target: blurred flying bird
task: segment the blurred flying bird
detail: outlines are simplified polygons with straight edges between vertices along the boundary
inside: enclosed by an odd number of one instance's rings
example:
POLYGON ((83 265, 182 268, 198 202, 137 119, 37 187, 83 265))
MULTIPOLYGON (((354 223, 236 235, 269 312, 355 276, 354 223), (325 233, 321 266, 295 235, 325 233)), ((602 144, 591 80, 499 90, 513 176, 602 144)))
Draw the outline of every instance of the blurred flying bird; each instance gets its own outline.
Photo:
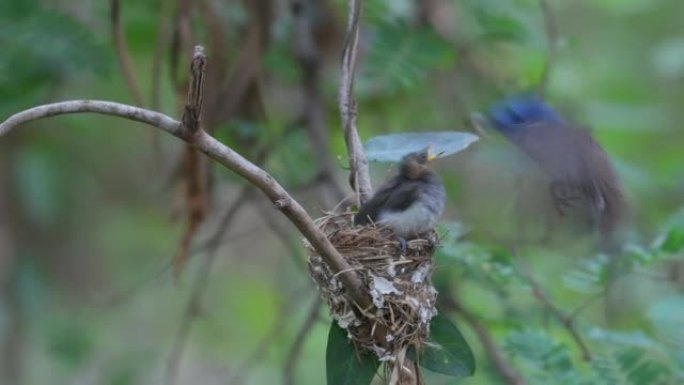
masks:
POLYGON ((426 165, 437 157, 429 147, 422 150, 405 155, 401 161, 398 174, 382 185, 371 199, 361 206, 354 218, 354 223, 361 225, 372 222, 392 229, 404 248, 406 239, 426 232, 434 228, 443 211, 445 203, 445 190, 443 185, 436 175, 426 165))
POLYGON ((489 112, 489 117, 495 128, 532 158, 550 179, 549 188, 555 207, 561 215, 566 215, 568 211, 581 207, 588 207, 590 215, 600 234, 602 245, 606 248, 614 247, 614 234, 626 211, 626 205, 617 175, 606 153, 587 131, 565 120, 550 106, 536 96, 527 95, 508 98, 494 105, 489 112))

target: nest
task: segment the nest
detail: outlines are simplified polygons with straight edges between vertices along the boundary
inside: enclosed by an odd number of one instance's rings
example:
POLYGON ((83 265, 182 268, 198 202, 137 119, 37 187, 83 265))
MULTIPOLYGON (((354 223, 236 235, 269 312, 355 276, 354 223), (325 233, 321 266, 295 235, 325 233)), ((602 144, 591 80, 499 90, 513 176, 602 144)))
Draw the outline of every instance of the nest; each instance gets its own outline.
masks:
POLYGON ((356 345, 375 353, 381 361, 402 361, 407 347, 412 345, 419 349, 428 334, 430 320, 436 313, 435 304, 437 293, 431 282, 433 265, 432 256, 439 239, 434 230, 408 242, 403 253, 400 244, 390 230, 374 225, 352 227, 352 213, 327 215, 317 220, 317 224, 359 277, 371 296, 373 304, 370 309, 360 309, 349 296, 342 283, 308 243, 310 273, 317 284, 322 297, 327 303, 333 317, 356 345))

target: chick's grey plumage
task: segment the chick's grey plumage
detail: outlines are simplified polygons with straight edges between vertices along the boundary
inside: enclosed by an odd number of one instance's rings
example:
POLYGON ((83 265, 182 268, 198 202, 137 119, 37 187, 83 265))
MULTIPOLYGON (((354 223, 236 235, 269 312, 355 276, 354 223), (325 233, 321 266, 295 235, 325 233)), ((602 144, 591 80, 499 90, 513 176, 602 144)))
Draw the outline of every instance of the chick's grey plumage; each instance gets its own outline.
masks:
POLYGON ((373 197, 360 208, 354 219, 355 224, 365 224, 372 222, 392 229, 398 237, 405 238, 421 234, 434 228, 443 211, 445 202, 445 190, 443 185, 435 174, 427 168, 426 164, 429 160, 429 152, 428 149, 406 155, 401 162, 399 173, 380 187, 373 197))

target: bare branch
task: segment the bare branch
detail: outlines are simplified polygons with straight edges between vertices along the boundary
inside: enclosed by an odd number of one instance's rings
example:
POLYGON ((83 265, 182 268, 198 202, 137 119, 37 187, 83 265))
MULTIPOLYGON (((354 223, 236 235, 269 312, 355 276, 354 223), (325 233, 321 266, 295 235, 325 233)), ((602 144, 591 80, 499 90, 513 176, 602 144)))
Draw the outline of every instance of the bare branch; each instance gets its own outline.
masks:
POLYGON ((22 370, 26 367, 24 358, 25 356, 24 352, 26 344, 26 310, 22 303, 16 268, 14 268, 13 273, 7 280, 7 282, 0 282, 0 297, 7 312, 4 318, 3 333, 0 337, 0 375, 0 380, 9 383, 22 383, 22 370))
POLYGON ((313 328, 314 323, 318 319, 320 310, 322 304, 322 300, 320 296, 317 295, 310 309, 295 338, 295 340, 290 350, 283 368, 283 385, 292 385, 295 383, 294 378, 294 373, 296 364, 299 359, 303 345, 313 328))
POLYGON ((547 41, 547 60, 542 73, 538 87, 538 94, 543 97, 547 90, 551 72, 555 63, 558 39, 558 31, 555 17, 548 0, 538 0, 544 17, 547 41))
POLYGON ((22 226, 18 222, 17 208, 11 203, 15 197, 11 182, 15 165, 12 160, 16 157, 11 142, 0 143, 0 301, 3 307, 3 326, 0 332, 0 382, 12 384, 22 383, 22 373, 26 367, 24 350, 26 345, 26 312, 19 285, 16 240, 15 231, 22 226))
POLYGON ((317 2, 296 0, 292 0, 290 6, 295 22, 295 50, 301 73, 302 90, 304 95, 301 115, 306 125, 315 159, 319 166, 322 177, 333 196, 331 200, 336 203, 343 199, 345 194, 343 189, 338 183, 335 177, 336 168, 330 157, 329 139, 327 121, 327 113, 321 90, 322 59, 320 50, 315 41, 311 15, 315 14, 313 7, 322 7, 317 2))
MULTIPOLYGON (((257 0, 252 1, 243 1, 248 15, 249 21, 244 32, 240 37, 240 46, 229 72, 212 71, 205 116, 209 133, 219 123, 227 120, 238 114, 248 112, 242 108, 245 103, 250 104, 253 111, 260 115, 265 114, 261 87, 262 75, 262 58, 270 43, 270 30, 273 19, 271 0, 257 0)), ((212 40, 209 47, 216 46, 222 42, 212 40)), ((222 54, 217 60, 227 63, 227 59, 222 54)), ((215 26, 215 23, 210 20, 209 25, 210 33, 215 26)))
POLYGON ((257 203, 255 205, 264 221, 266 225, 271 231, 280 241, 283 245, 289 249, 289 254, 295 265, 303 271, 306 271, 306 260, 301 258, 303 250, 302 249, 298 238, 287 232, 282 223, 275 218, 275 214, 271 207, 270 207, 265 203, 257 203))
POLYGON ((527 383, 506 358, 503 352, 496 344, 492 336, 487 329, 474 314, 464 308, 455 294, 451 291, 442 291, 439 298, 442 308, 454 311, 461 315, 466 322, 475 333, 487 355, 505 382, 510 385, 526 385, 527 383))
POLYGON ((110 15, 112 31, 115 45, 115 49, 118 63, 123 75, 125 83, 132 97, 135 104, 139 106, 144 106, 142 94, 138 80, 136 77, 129 51, 128 50, 123 30, 121 19, 121 9, 119 0, 110 0, 110 15))
MULTIPOLYGON (((199 313, 202 299, 208 280, 211 270, 218 254, 219 245, 218 241, 220 234, 216 234, 211 238, 209 248, 203 264, 194 279, 191 294, 187 302, 185 311, 181 320, 179 328, 173 341, 171 353, 167 361, 165 385, 175 385, 179 366, 191 328, 193 321, 199 313)), ((229 223, 233 221, 240 209, 244 207, 244 201, 249 198, 250 188, 245 187, 231 206, 222 220, 222 226, 225 222, 227 228, 229 223)))
MULTIPOLYGON (((162 0, 161 2, 157 32, 154 51, 152 61, 150 101, 150 108, 154 110, 160 110, 160 105, 161 80, 162 68, 162 55, 170 40, 171 28, 171 20, 170 9, 172 0, 162 0)), ((158 145, 158 141, 155 137, 155 145, 158 145)))
POLYGON ((183 125, 187 131, 186 135, 191 136, 198 132, 200 128, 200 123, 202 104, 204 81, 205 60, 204 49, 200 46, 196 46, 194 50, 193 56, 190 67, 190 79, 187 99, 182 118, 183 125))
POLYGON ((152 125, 180 138, 181 136, 181 123, 173 118, 161 113, 137 107, 109 101, 89 100, 73 100, 43 105, 19 112, 11 116, 0 124, 0 136, 5 134, 13 128, 26 122, 59 115, 78 113, 96 113, 124 118, 152 125))
POLYGON ((81 100, 62 102, 40 106, 17 113, 0 124, 0 135, 5 134, 18 125, 24 123, 46 117, 72 113, 81 113, 92 112, 121 117, 149 124, 162 129, 171 134, 186 141, 211 158, 244 178, 250 183, 261 190, 278 207, 299 230, 335 273, 344 272, 339 277, 357 304, 364 309, 372 305, 359 277, 354 274, 346 261, 325 236, 315 225, 306 211, 272 176, 202 130, 198 131, 194 137, 188 137, 184 134, 181 123, 163 114, 156 112, 118 103, 102 101, 81 100))
POLYGON ((184 83, 181 79, 179 72, 180 57, 190 51, 191 47, 190 41, 194 41, 193 36, 193 32, 191 26, 191 13, 194 3, 192 0, 177 0, 175 3, 175 11, 173 19, 172 27, 170 51, 169 61, 171 80, 174 90, 177 94, 181 94, 185 89, 184 83))
POLYGON ((244 383, 247 376, 247 371, 256 363, 261 360, 267 351, 269 346, 274 345, 274 340, 281 335, 286 326, 286 323, 291 316, 305 301, 301 299, 303 292, 308 292, 308 284, 306 287, 296 288, 289 297, 290 297, 283 305, 279 307, 278 314, 273 323, 272 327, 261 339, 256 347, 244 362, 237 368, 231 371, 232 375, 228 379, 227 384, 235 385, 239 385, 244 383))
POLYGON ((538 283, 537 283, 527 265, 523 262, 519 261, 523 275, 527 282, 530 286, 534 295, 568 332, 575 342, 582 354, 582 358, 586 361, 592 361, 592 356, 590 351, 577 329, 572 315, 567 315, 554 304, 538 283))
POLYGON ((350 166, 350 185, 357 192, 359 203, 364 203, 372 197, 372 186, 368 169, 368 162, 356 127, 357 109, 354 93, 354 80, 359 32, 359 23, 361 8, 361 0, 349 0, 349 16, 347 34, 342 60, 339 96, 339 105, 345 141, 347 147, 350 166))

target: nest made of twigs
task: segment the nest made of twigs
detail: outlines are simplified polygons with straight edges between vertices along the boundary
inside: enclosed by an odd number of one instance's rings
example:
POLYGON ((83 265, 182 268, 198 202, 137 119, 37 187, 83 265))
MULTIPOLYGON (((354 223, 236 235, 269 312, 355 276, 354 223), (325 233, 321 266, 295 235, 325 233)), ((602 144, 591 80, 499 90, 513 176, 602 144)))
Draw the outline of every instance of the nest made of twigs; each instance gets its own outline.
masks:
POLYGON ((317 284, 322 297, 327 303, 333 317, 343 329, 347 330, 349 338, 357 345, 374 352, 382 361, 394 361, 408 346, 413 345, 419 348, 429 332, 429 322, 436 313, 435 304, 437 293, 431 282, 433 263, 432 257, 438 241, 437 233, 432 231, 408 241, 404 252, 393 233, 389 230, 373 224, 365 226, 353 227, 352 222, 353 213, 327 214, 316 221, 317 226, 321 229, 359 277, 371 296, 373 304, 370 309, 360 309, 349 296, 342 283, 316 251, 307 243, 310 273, 317 284))

